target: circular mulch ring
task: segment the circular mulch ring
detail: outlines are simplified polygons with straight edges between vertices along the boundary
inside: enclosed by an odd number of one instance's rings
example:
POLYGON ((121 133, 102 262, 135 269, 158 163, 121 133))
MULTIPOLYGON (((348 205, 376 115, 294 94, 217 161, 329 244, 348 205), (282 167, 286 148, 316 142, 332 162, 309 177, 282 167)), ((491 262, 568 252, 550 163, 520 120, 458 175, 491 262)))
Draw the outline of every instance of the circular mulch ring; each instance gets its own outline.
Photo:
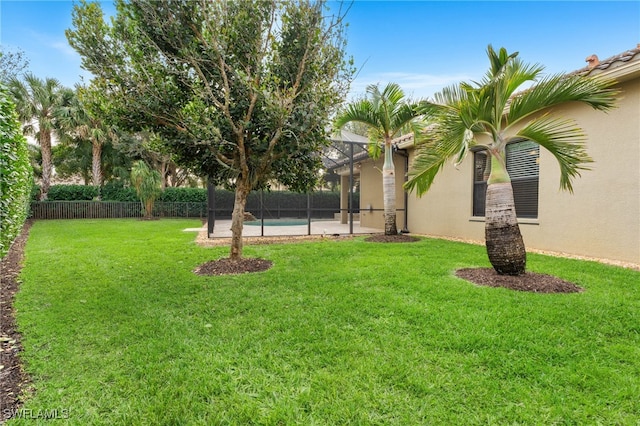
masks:
POLYGON ((365 239, 366 242, 378 242, 389 243, 396 242, 394 243, 405 242, 415 242, 420 240, 420 238, 414 236, 410 236, 405 234, 387 235, 381 234, 376 234, 378 235, 373 235, 365 239))
POLYGON ((575 284, 550 275, 538 273, 528 272, 519 276, 499 275, 493 268, 464 268, 456 271, 455 275, 459 277, 478 285, 494 287, 502 287, 518 291, 522 291, 538 293, 577 293, 585 290, 575 284))
POLYGON ((222 275, 241 274, 266 271, 272 267, 272 262, 268 260, 256 258, 244 258, 236 260, 233 260, 229 258, 224 258, 207 262, 197 267, 193 272, 199 275, 222 275))

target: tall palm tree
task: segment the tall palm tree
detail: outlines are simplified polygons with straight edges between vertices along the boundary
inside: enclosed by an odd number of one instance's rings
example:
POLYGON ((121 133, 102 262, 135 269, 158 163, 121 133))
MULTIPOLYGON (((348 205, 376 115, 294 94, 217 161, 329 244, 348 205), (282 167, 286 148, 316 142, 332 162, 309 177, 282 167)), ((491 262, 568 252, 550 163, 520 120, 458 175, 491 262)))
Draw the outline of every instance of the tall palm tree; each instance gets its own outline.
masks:
POLYGON ((100 100, 95 98, 95 93, 90 91, 83 87, 77 85, 76 92, 67 93, 69 101, 61 108, 56 111, 56 117, 60 128, 73 138, 89 141, 92 147, 92 184, 97 187, 101 186, 103 181, 102 158, 102 150, 104 145, 116 138, 116 132, 99 117, 95 114, 91 108, 100 108, 100 100))
POLYGON ((28 72, 24 76, 24 82, 14 77, 9 80, 9 87, 16 104, 16 108, 20 120, 23 124, 23 134, 34 136, 41 148, 42 160, 42 181, 40 199, 45 201, 50 186, 52 173, 52 155, 51 148, 52 138, 58 131, 55 120, 56 111, 69 100, 65 93, 64 87, 56 79, 50 78, 43 80, 28 72))
POLYGON ((506 168, 506 147, 509 142, 525 139, 533 142, 549 151, 556 159, 560 167, 560 188, 572 192, 572 179, 588 168, 588 163, 592 162, 584 147, 586 136, 581 128, 571 119, 554 117, 549 108, 570 102, 581 102, 604 112, 614 106, 617 92, 609 86, 614 82, 574 75, 556 75, 541 78, 542 66, 525 64, 517 57, 518 53, 508 54, 504 47, 497 52, 489 45, 487 51, 491 67, 480 83, 465 83, 447 88, 435 96, 435 102, 423 102, 423 110, 435 123, 430 131, 424 134, 424 139, 413 162, 406 188, 423 195, 429 188, 438 172, 449 159, 454 158, 458 162, 462 161, 471 148, 484 148, 491 159, 491 168, 487 183, 485 210, 485 239, 489 259, 496 272, 505 275, 520 275, 526 271, 526 251, 517 221, 511 180, 506 168), (530 89, 516 92, 526 82, 535 82, 530 89))
POLYGON ((381 147, 384 152, 384 162, 382 171, 383 181, 384 211, 385 235, 392 235, 397 234, 396 216, 396 188, 395 167, 393 161, 393 151, 392 140, 404 132, 418 132, 422 127, 422 123, 419 119, 421 114, 418 110, 420 103, 407 100, 403 91, 397 83, 389 83, 381 92, 378 85, 369 85, 366 90, 368 96, 350 104, 341 112, 335 120, 334 125, 339 129, 352 122, 359 123, 367 127, 369 131, 369 139, 374 143, 371 147, 370 152, 374 158, 379 157, 381 147))

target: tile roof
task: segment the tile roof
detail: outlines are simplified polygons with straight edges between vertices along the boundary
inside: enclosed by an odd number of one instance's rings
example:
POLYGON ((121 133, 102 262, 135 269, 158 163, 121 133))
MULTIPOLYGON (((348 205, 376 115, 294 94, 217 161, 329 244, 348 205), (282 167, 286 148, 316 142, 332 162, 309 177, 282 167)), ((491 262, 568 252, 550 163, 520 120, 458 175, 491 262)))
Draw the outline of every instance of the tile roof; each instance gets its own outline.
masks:
POLYGON ((636 58, 640 59, 640 43, 636 48, 628 50, 622 53, 613 56, 603 60, 599 61, 599 64, 592 68, 590 68, 587 66, 575 71, 570 74, 582 74, 587 75, 596 70, 603 71, 608 69, 612 69, 622 65, 636 58))

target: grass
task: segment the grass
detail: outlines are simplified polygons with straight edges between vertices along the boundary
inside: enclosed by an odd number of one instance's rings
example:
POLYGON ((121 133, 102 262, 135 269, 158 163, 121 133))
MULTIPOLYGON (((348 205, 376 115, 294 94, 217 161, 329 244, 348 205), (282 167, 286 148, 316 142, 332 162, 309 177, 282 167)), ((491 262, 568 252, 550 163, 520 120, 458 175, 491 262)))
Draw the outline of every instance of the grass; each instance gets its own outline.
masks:
POLYGON ((535 294, 474 286, 452 275, 458 267, 488 266, 483 247, 431 239, 408 244, 373 244, 361 239, 245 247, 245 256, 271 259, 275 267, 263 273, 221 277, 200 277, 191 272, 198 264, 227 255, 228 247, 202 248, 193 243, 194 235, 180 230, 200 225, 190 221, 89 220, 85 221, 39 221, 32 227, 16 307, 25 349, 23 357, 35 391, 25 399, 21 418, 10 421, 9 425, 48 423, 30 418, 54 409, 68 416, 67 424, 88 425, 263 425, 555 424, 638 424, 640 414, 640 272, 589 262, 529 255, 529 270, 554 274, 586 288, 581 294, 535 294))

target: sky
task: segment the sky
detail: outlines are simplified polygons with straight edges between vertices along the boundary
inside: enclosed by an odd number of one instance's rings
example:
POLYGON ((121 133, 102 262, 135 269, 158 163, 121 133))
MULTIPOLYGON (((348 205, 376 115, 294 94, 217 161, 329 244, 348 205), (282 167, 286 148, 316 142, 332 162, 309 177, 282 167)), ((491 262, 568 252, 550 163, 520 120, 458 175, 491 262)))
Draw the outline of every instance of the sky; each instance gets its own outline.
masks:
MULTIPOLYGON (((505 47, 510 53, 517 51, 524 62, 544 65, 546 74, 570 72, 584 67, 586 57, 595 53, 601 60, 636 47, 640 42, 640 1, 373 1, 355 0, 347 13, 347 55, 353 58, 358 74, 351 86, 350 98, 363 95, 367 85, 396 82, 414 99, 429 97, 446 86, 460 82, 481 79, 489 66, 485 50, 490 43, 495 48, 505 47)), ((81 58, 68 44, 64 31, 71 26, 72 1, 63 0, 31 1, 0 0, 0 43, 4 49, 22 49, 30 61, 29 70, 40 78, 54 77, 67 87, 89 80, 90 74, 81 69, 81 58)), ((102 1, 106 14, 116 13, 112 1, 102 1)))

